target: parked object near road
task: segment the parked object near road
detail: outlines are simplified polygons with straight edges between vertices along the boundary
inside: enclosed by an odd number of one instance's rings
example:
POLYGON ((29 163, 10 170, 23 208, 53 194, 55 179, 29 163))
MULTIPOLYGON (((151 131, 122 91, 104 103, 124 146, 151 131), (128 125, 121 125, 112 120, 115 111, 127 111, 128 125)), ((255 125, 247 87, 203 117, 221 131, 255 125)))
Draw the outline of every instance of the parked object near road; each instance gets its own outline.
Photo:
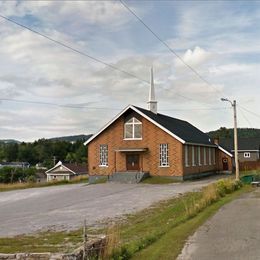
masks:
POLYGON ((240 178, 243 183, 246 184, 251 184, 254 180, 254 175, 247 175, 243 176, 240 178))
POLYGON ((260 187, 260 175, 256 175, 252 174, 251 175, 247 175, 243 176, 240 178, 243 183, 246 184, 250 184, 254 186, 260 187))

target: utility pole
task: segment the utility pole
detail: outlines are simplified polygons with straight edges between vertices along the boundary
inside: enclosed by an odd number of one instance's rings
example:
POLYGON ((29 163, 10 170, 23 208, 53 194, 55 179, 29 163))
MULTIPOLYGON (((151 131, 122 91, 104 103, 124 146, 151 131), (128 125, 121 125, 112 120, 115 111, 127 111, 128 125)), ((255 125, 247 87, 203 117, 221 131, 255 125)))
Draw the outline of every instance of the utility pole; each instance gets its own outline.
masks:
POLYGON ((238 146, 237 129, 237 117, 236 104, 236 100, 233 101, 233 102, 228 99, 224 98, 221 98, 221 101, 225 101, 230 102, 233 108, 234 124, 234 142, 235 158, 235 164, 236 176, 236 180, 239 180, 239 170, 238 153, 238 146))
POLYGON ((233 106, 234 116, 234 141, 235 157, 236 173, 236 180, 239 180, 239 170, 238 153, 238 146, 237 129, 237 119, 236 104, 236 100, 234 100, 232 106, 233 106))

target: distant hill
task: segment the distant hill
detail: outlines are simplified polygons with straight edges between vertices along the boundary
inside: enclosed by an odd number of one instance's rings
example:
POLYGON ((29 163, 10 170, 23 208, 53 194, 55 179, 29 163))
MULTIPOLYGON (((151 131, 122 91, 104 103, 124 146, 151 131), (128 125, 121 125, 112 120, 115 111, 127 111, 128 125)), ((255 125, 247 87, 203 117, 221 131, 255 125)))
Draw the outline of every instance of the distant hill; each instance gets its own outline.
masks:
MULTIPOLYGON (((213 131, 208 132, 207 134, 212 138, 233 138, 234 134, 234 130, 233 128, 229 128, 221 127, 220 129, 213 131)), ((238 133, 238 137, 241 138, 260 138, 260 129, 252 128, 239 128, 237 129, 238 133)))
POLYGON ((10 144, 14 144, 15 143, 20 144, 21 142, 17 140, 13 139, 3 139, 1 140, 0 138, 0 143, 10 144))
POLYGON ((82 134, 82 135, 65 136, 59 137, 50 138, 47 140, 56 141, 63 141, 74 142, 78 140, 82 140, 85 141, 89 139, 92 135, 93 134, 86 135, 82 134))

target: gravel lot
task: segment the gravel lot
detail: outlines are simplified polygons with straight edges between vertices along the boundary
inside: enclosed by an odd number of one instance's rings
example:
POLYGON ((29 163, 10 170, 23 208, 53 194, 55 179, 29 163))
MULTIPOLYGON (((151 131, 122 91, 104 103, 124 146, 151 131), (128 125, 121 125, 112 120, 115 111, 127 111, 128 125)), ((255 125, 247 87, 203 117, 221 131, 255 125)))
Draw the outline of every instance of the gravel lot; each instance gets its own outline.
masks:
POLYGON ((197 230, 188 240, 181 254, 178 258, 178 260, 245 260, 260 260, 260 187, 254 192, 243 196, 226 205, 219 210, 218 213, 197 230))
POLYGON ((86 218, 88 226, 96 223, 107 219, 114 218, 143 209, 158 201, 172 197, 184 192, 196 190, 209 183, 215 181, 217 177, 211 177, 200 181, 161 185, 135 184, 121 184, 111 183, 92 185, 79 184, 20 190, 5 192, 0 192, 0 236, 3 237, 35 232, 41 230, 56 229, 54 230, 72 229, 79 228, 86 218))

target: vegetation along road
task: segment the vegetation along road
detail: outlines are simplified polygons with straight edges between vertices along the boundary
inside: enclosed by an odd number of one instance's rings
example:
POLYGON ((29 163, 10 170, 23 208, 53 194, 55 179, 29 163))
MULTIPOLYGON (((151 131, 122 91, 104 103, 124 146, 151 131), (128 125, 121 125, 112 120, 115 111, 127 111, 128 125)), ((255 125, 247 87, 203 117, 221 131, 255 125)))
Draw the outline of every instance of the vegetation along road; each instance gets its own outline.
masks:
POLYGON ((161 185, 137 184, 111 184, 111 183, 91 185, 81 184, 76 184, 52 187, 36 188, 3 192, 0 193, 0 236, 2 237, 35 232, 41 230, 47 230, 51 229, 56 230, 71 229, 75 229, 81 226, 85 218, 89 226, 99 221, 103 221, 109 218, 114 218, 146 208, 155 202, 179 195, 178 194, 196 190, 216 180, 216 177, 209 178, 194 182, 176 183, 161 185))
POLYGON ((221 208, 217 214, 209 220, 195 232, 193 236, 191 236, 183 249, 182 253, 178 258, 178 260, 209 260, 207 259, 216 260, 222 259, 235 260, 243 260, 247 259, 254 260, 260 259, 260 192, 260 188, 257 188, 254 192, 248 193, 221 208))

